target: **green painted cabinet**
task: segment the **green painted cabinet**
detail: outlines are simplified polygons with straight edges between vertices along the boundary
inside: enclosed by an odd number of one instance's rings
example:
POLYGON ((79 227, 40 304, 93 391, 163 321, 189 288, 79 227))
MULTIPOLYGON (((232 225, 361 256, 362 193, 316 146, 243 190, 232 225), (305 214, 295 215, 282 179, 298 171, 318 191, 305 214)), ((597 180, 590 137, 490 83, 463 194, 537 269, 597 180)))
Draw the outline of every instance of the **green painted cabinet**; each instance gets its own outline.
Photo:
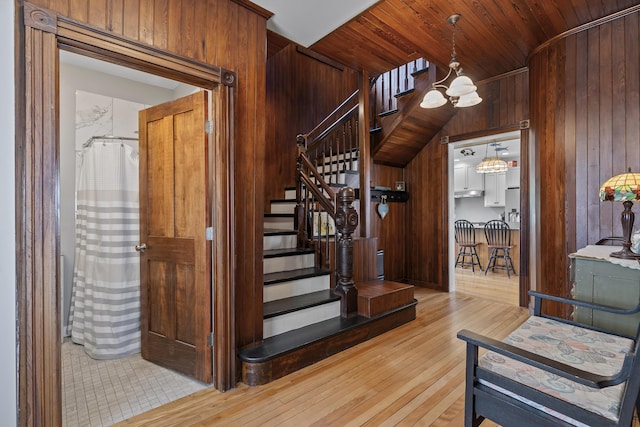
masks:
MULTIPOLYGON (((575 299, 623 308, 632 308, 640 303, 640 264, 634 260, 624 260, 609 258, 608 253, 621 249, 610 246, 588 246, 571 255, 571 276, 573 284, 573 294, 575 299)), ((601 312, 577 307, 574 314, 575 320, 579 322, 608 329, 629 335, 635 336, 637 327, 640 320, 640 312, 633 315, 621 315, 601 312)))

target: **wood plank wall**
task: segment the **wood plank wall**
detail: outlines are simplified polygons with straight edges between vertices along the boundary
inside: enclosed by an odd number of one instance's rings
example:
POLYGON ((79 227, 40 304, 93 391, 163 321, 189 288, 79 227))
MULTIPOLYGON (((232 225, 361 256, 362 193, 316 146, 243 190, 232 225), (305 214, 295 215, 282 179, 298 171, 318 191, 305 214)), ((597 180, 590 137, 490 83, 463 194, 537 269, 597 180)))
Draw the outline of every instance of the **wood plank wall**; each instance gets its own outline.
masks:
MULTIPOLYGON (((270 56, 267 62, 267 111, 266 164, 265 176, 269 179, 265 191, 265 208, 268 213, 270 199, 284 198, 284 187, 295 185, 296 159, 297 155, 296 136, 310 131, 358 88, 358 73, 351 69, 339 66, 332 61, 307 55, 305 49, 299 48, 293 43, 289 44, 270 56)), ((282 44, 282 38, 269 33, 269 43, 282 44)))
POLYGON ((198 61, 235 71, 238 83, 235 92, 235 129, 234 166, 235 252, 236 314, 237 345, 241 345, 262 337, 262 259, 254 255, 262 252, 264 173, 265 133, 266 19, 270 16, 268 12, 244 0, 197 0, 33 0, 33 4, 53 10, 59 14, 172 53, 187 59, 198 61))
MULTIPOLYGON (((536 148, 539 184, 537 188, 540 201, 540 233, 537 237, 542 255, 540 261, 540 290, 567 296, 570 292, 568 255, 576 250, 607 236, 622 234, 620 222, 621 203, 600 203, 598 195, 600 185, 611 176, 625 172, 627 167, 640 172, 640 48, 639 44, 640 14, 636 12, 556 41, 533 55, 530 62, 532 142, 536 148)), ((640 213, 639 205, 634 204, 636 219, 640 213)), ((638 230, 638 219, 634 227, 638 230)))
MULTIPOLYGON (((371 234, 378 238, 378 248, 384 250, 384 271, 386 280, 399 281, 405 279, 405 247, 407 203, 388 202, 389 212, 383 221, 376 211, 379 201, 374 201, 370 203, 371 219, 371 234)), ((373 164, 372 173, 373 184, 391 188, 395 188, 395 182, 404 180, 404 172, 402 168, 373 164)), ((413 197, 413 189, 408 187, 409 197, 413 197)))
POLYGON ((520 121, 529 117, 529 107, 528 72, 524 70, 478 84, 478 92, 484 101, 477 106, 459 111, 405 168, 406 184, 410 194, 406 209, 406 226, 407 234, 405 239, 406 267, 406 279, 415 284, 441 290, 448 290, 449 281, 448 268, 448 221, 449 215, 447 202, 448 194, 448 163, 447 146, 440 143, 440 137, 445 136, 453 137, 504 128, 510 126, 517 126, 520 121))

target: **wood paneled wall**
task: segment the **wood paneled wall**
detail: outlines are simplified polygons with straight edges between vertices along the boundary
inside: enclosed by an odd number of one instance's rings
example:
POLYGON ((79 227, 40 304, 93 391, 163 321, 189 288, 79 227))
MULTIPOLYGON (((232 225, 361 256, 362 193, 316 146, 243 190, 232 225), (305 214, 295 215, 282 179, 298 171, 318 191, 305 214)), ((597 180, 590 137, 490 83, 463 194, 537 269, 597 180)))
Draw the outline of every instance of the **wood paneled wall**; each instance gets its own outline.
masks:
POLYGON ((483 99, 482 104, 459 111, 408 165, 405 169, 406 184, 410 194, 406 209, 406 226, 407 234, 405 239, 406 267, 406 279, 416 284, 442 290, 448 290, 449 285, 448 262, 448 192, 448 146, 440 143, 441 136, 452 137, 494 132, 509 127, 517 127, 520 121, 528 118, 529 110, 528 71, 522 70, 479 84, 478 92, 483 99))
POLYGON ((266 20, 271 14, 246 0, 109 0, 33 0, 33 4, 50 9, 61 15, 177 55, 181 57, 228 69, 236 73, 238 82, 235 91, 235 137, 233 177, 234 185, 233 204, 234 212, 235 282, 237 344, 241 345, 262 337, 262 259, 254 255, 262 253, 264 174, 265 132, 266 20))
MULTIPOLYGON (((407 203, 388 202, 389 212, 383 221, 376 211, 379 201, 370 202, 371 222, 371 233, 378 238, 378 249, 384 250, 384 271, 386 280, 400 281, 405 279, 405 253, 406 225, 407 203)), ((373 184, 388 187, 394 189, 396 181, 404 181, 404 169, 395 167, 374 164, 372 171, 373 184)), ((410 198, 414 196, 412 188, 407 188, 410 198)))
POLYGON ((308 55, 306 50, 291 43, 274 54, 267 60, 267 138, 263 143, 266 147, 266 166, 265 175, 268 180, 265 192, 265 208, 268 212, 270 200, 284 198, 284 187, 295 185, 296 159, 297 155, 296 136, 310 131, 358 88, 358 72, 341 66, 332 61, 308 55))
MULTIPOLYGON (((568 296, 570 289, 568 255, 576 250, 607 236, 622 234, 620 222, 621 203, 600 203, 598 195, 600 185, 611 176, 625 172, 628 166, 634 171, 640 171, 640 14, 637 12, 555 41, 533 55, 530 62, 532 143, 536 149, 538 186, 540 234, 536 237, 539 244, 539 286, 542 291, 568 296)), ((635 203, 634 208, 637 218, 640 211, 635 203)))

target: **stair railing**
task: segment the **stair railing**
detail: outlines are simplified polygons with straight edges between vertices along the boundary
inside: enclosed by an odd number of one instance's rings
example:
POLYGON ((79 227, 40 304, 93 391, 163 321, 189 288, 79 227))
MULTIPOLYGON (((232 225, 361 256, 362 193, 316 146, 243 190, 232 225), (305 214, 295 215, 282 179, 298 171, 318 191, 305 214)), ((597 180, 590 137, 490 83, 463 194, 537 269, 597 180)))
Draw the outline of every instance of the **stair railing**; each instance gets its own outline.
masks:
POLYGON ((343 187, 336 193, 331 185, 337 184, 339 173, 351 166, 358 155, 358 118, 357 91, 353 94, 308 134, 297 136, 298 156, 297 160, 295 224, 298 232, 298 247, 314 247, 316 254, 316 266, 331 267, 331 254, 330 247, 333 240, 335 250, 333 259, 335 284, 333 291, 341 297, 341 317, 350 317, 357 314, 357 291, 353 278, 353 234, 358 224, 358 214, 353 205, 355 198, 355 191, 350 187, 343 187))

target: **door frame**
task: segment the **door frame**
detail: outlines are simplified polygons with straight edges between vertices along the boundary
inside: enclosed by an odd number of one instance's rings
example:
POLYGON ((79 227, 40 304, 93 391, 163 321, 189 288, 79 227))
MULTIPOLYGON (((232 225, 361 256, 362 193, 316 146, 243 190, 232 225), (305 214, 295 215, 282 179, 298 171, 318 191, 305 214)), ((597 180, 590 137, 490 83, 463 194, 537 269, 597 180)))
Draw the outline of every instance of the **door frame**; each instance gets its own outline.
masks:
POLYGON ((214 387, 223 391, 234 387, 236 379, 233 258, 233 193, 234 90, 237 76, 231 71, 186 59, 112 34, 69 19, 49 10, 25 2, 16 6, 16 93, 25 95, 16 97, 16 274, 18 330, 18 425, 47 425, 56 426, 61 424, 61 349, 58 282, 59 270, 59 112, 58 92, 59 80, 59 49, 65 50, 212 90, 213 95, 214 131, 211 143, 212 225, 216 231, 212 249, 213 339, 214 387))
MULTIPOLYGON (((519 306, 529 308, 530 300, 528 293, 531 288, 530 261, 531 245, 531 225, 530 178, 531 159, 530 152, 530 123, 528 119, 524 119, 516 124, 499 128, 490 129, 483 131, 443 137, 440 144, 452 144, 456 142, 480 137, 484 137, 514 131, 520 131, 520 214, 519 269, 518 273, 519 283, 519 306)), ((448 258, 454 253, 452 241, 450 219, 447 224, 448 258)), ((447 272, 451 269, 452 259, 448 259, 447 272)), ((449 152, 447 147, 447 164, 449 164, 449 152)), ((447 194, 453 194, 451 187, 447 194)), ((449 213, 448 218, 453 214, 448 208, 449 213)), ((448 181, 448 186, 453 182, 448 181)))

